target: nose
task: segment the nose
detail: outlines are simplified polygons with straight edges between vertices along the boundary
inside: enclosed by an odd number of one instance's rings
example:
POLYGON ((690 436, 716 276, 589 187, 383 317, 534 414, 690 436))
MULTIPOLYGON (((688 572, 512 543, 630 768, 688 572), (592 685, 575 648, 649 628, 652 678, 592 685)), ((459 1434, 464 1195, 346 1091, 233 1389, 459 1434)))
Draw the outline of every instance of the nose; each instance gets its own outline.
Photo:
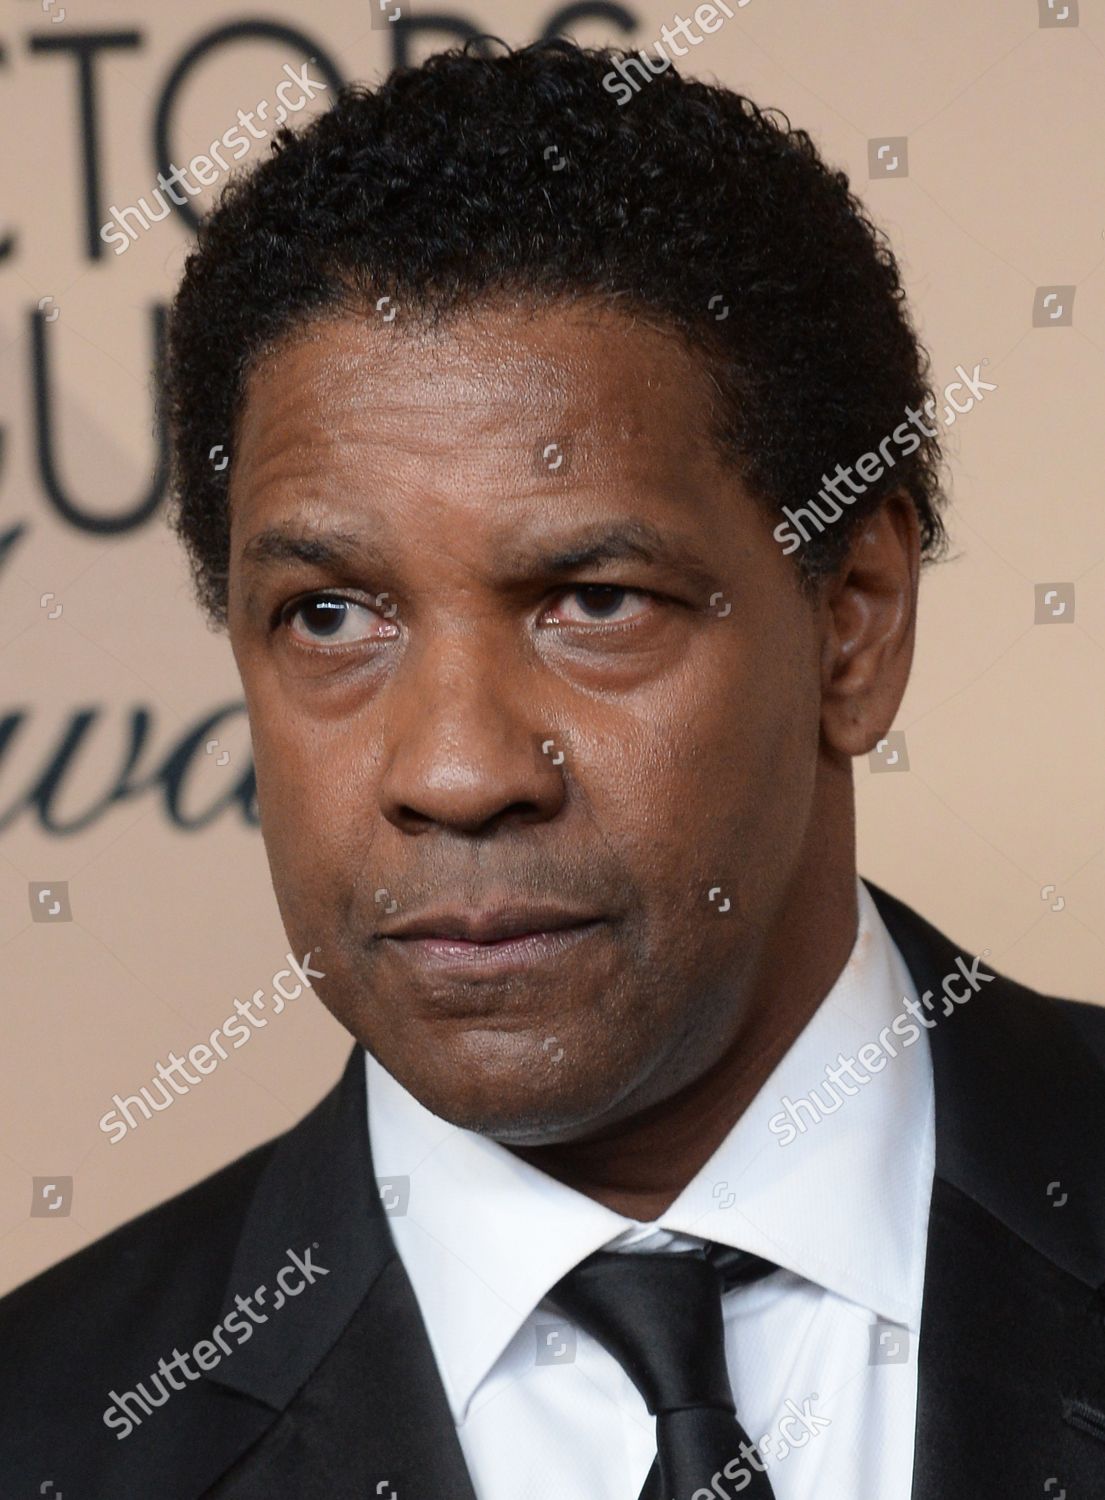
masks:
POLYGON ((559 740, 549 721, 548 691, 522 653, 511 654, 500 640, 471 625, 462 633, 426 641, 410 649, 388 685, 386 704, 380 703, 386 720, 384 769, 379 792, 383 814, 401 831, 415 833, 437 826, 468 834, 485 833, 504 823, 538 823, 554 818, 566 797, 562 758, 547 743, 559 740))

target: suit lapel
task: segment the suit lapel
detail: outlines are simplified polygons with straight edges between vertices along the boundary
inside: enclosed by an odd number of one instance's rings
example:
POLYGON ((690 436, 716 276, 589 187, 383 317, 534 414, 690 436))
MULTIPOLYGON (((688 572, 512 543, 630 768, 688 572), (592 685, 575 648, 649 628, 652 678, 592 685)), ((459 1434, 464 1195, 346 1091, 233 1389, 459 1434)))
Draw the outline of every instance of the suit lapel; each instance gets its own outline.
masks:
POLYGON ((326 1272, 271 1314, 271 1320, 205 1378, 243 1417, 237 1451, 224 1457, 203 1494, 210 1500, 269 1500, 276 1494, 347 1500, 435 1493, 453 1500, 476 1500, 417 1302, 394 1245, 376 1186, 367 1134, 364 1053, 356 1047, 339 1085, 300 1126, 281 1139, 262 1177, 248 1211, 223 1305, 263 1284, 274 1291, 274 1277, 291 1253, 311 1249, 312 1262, 326 1272), (270 1414, 259 1437, 257 1413, 264 1408, 270 1414))
MULTIPOLYGON (((929 1036, 935 1084, 936 1156, 920 1339, 913 1500, 943 1500, 962 1493, 978 1500, 1005 1500, 1017 1493, 1051 1496, 1100 1493, 1105 1465, 1105 1334, 1100 1290, 1105 1276, 1105 1105, 1102 1073, 1059 1003, 997 976, 945 1016, 935 1004, 929 1036)), ((943 1001, 942 978, 963 973, 956 957, 970 958, 910 909, 872 885, 871 892, 922 996, 926 990, 943 1001)))
POLYGON ((1092 1291, 1044 1258, 963 1193, 938 1177, 934 1186, 919 1352, 919 1382, 913 1486, 914 1500, 947 1500, 948 1496, 969 1495, 975 1500, 1004 1500, 1017 1495, 1101 1494, 1105 1468, 1105 1415, 1098 1438, 1070 1423, 1078 1402, 1091 1411, 1105 1412, 1102 1310, 1092 1291))
POLYGON ((269 1500, 278 1495, 294 1495, 301 1500, 366 1500, 437 1494, 445 1500, 476 1500, 411 1286, 398 1258, 391 1258, 320 1365, 265 1434, 206 1495, 204 1500, 269 1500))

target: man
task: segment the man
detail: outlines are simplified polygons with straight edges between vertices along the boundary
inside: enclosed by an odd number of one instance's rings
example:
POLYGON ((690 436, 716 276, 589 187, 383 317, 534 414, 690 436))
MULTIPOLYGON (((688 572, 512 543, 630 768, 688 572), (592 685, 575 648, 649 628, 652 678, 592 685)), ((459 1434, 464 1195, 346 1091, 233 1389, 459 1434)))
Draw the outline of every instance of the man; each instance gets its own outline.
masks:
POLYGON ((355 91, 229 189, 203 227, 174 305, 165 396, 174 439, 174 516, 210 621, 227 629, 248 702, 263 832, 279 909, 295 953, 310 955, 320 997, 357 1041, 341 1084, 297 1127, 34 1280, 0 1304, 4 1496, 44 1483, 89 1498, 448 1497, 452 1500, 698 1500, 735 1494, 793 1500, 1105 1494, 1105 1026, 1100 1010, 1027 991, 856 875, 851 763, 884 741, 908 680, 920 562, 941 552, 939 452, 923 353, 904 311, 896 259, 807 137, 733 93, 663 73, 622 108, 604 85, 617 54, 552 42, 492 57, 454 51, 355 91))

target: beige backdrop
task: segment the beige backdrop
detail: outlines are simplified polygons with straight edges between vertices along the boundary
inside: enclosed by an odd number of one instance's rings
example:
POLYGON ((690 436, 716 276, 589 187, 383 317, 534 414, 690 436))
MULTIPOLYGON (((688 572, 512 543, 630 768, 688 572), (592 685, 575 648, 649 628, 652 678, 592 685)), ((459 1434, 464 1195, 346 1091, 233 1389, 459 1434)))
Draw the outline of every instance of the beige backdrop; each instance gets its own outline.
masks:
MULTIPOLYGON (((0 1176, 0 1290, 25 1278, 297 1120, 339 1074, 348 1038, 311 995, 291 1004, 196 1088, 113 1146, 96 1125, 115 1093, 135 1093, 173 1049, 182 1055, 284 966, 285 945, 259 833, 230 794, 250 768, 247 729, 236 713, 205 732, 202 721, 240 698, 228 644, 206 631, 190 598, 184 562, 157 512, 128 530, 88 529, 137 509, 150 485, 156 455, 150 394, 152 307, 169 299, 191 235, 177 216, 153 225, 124 254, 89 257, 89 162, 102 220, 156 185, 155 119, 168 87, 172 160, 187 161, 276 88, 284 65, 325 53, 343 78, 377 78, 402 40, 415 58, 454 39, 414 28, 399 39, 363 0, 140 6, 133 0, 11 0, 2 13, 5 178, 0 198, 4 445, 0 515, 0 819, 14 809, 0 841, 0 953, 3 957, 0 1176), (228 799, 206 828, 177 826, 156 783, 103 809, 76 832, 49 831, 27 799, 82 709, 98 711, 47 813, 61 829, 103 800, 126 761, 134 709, 150 716, 130 782, 142 783, 191 735, 196 743, 175 784, 185 821, 228 799), (202 49, 171 88, 173 71, 206 33, 237 22, 247 31, 202 49), (50 399, 37 401, 35 320, 50 399), (83 46, 91 89, 82 111, 79 60, 83 46)), ((751 0, 681 64, 783 108, 845 169, 897 246, 939 385, 979 362, 996 389, 951 431, 954 559, 926 575, 914 677, 898 722, 909 770, 889 774, 857 762, 861 868, 1013 977, 1077 997, 1098 998, 1105 933, 1105 709, 1105 506, 1102 431, 1105 334, 1105 2, 973 0, 751 0)), ((676 11, 644 0, 629 6, 575 6, 577 39, 649 45, 676 11)), ((557 8, 478 0, 421 4, 519 44, 543 32, 557 8)))

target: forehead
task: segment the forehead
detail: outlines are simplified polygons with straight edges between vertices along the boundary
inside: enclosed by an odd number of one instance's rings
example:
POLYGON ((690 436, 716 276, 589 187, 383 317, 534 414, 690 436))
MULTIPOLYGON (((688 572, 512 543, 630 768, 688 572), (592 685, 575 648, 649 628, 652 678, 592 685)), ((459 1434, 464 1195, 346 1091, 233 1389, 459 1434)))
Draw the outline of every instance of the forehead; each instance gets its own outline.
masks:
POLYGON ((550 502, 574 500, 577 520, 590 501, 676 507, 685 532, 720 521, 721 512, 711 515, 721 480, 728 491, 735 481, 710 437, 718 392, 700 359, 670 332, 606 307, 558 304, 484 307, 433 330, 383 314, 329 318, 300 329, 258 361, 247 383, 236 438, 231 483, 232 551, 261 526, 277 520, 370 516, 384 533, 394 525, 470 524, 484 531, 548 517, 550 502))

